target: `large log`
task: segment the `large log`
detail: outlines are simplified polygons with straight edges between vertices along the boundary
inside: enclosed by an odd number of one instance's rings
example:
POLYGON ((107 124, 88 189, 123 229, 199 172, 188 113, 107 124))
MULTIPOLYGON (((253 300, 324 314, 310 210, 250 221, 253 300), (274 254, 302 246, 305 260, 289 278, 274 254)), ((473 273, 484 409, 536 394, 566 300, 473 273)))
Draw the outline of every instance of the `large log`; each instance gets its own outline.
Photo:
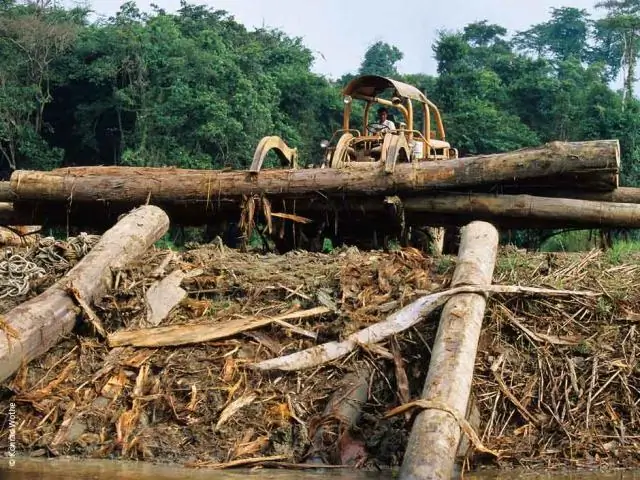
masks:
POLYGON ((491 221, 495 219, 521 219, 533 225, 552 224, 562 224, 568 227, 581 226, 587 228, 609 227, 632 228, 640 228, 640 204, 624 203, 611 203, 603 201, 541 197, 527 195, 501 196, 485 194, 445 195, 436 197, 408 198, 403 203, 405 212, 425 213, 429 212, 443 216, 447 215, 452 216, 460 215, 464 219, 484 220, 491 221))
POLYGON ((511 184, 533 179, 544 179, 550 186, 554 185, 554 177, 561 177, 563 181, 588 182, 586 189, 616 189, 620 162, 620 149, 618 140, 563 143, 555 142, 539 147, 505 153, 439 161, 398 164, 392 174, 385 174, 383 164, 379 162, 373 167, 351 166, 344 169, 329 169, 265 170, 256 174, 246 171, 181 170, 173 168, 96 167, 69 168, 51 172, 16 170, 11 177, 11 190, 18 200, 37 200, 75 202, 117 201, 138 204, 168 204, 178 202, 204 202, 213 205, 220 199, 256 194, 296 197, 320 191, 325 194, 358 195, 415 194, 444 189, 496 184, 511 184))
MULTIPOLYGON (((473 293, 455 295, 444 306, 431 355, 428 373, 421 398, 434 406, 421 411, 416 417, 408 441, 399 478, 403 480, 450 479, 454 469, 457 449, 461 439, 461 428, 453 412, 460 418, 465 418, 470 396, 476 355, 486 303, 485 296, 473 293)), ((497 254, 498 233, 492 225, 484 222, 474 222, 463 228, 457 265, 450 286, 471 285, 483 286, 491 284, 497 254)))
MULTIPOLYGON (((402 208, 407 222, 414 225, 450 226, 466 224, 474 220, 488 220, 501 227, 514 228, 640 228, 640 198, 636 198, 640 189, 627 188, 608 193, 592 194, 595 199, 600 195, 601 200, 590 200, 569 198, 544 197, 529 195, 497 195, 485 193, 470 193, 466 194, 442 192, 436 195, 403 198, 399 204, 402 208), (608 199, 639 200, 639 203, 612 203, 608 199)), ((17 202, 6 212, 13 225, 20 219, 20 224, 57 225, 72 225, 76 227, 104 228, 114 224, 119 216, 132 208, 132 204, 116 202, 103 203, 75 202, 69 206, 62 202, 17 202)), ((382 198, 321 198, 311 195, 307 198, 287 202, 284 209, 279 201, 272 204, 272 212, 295 213, 301 216, 318 220, 325 217, 325 212, 332 212, 349 224, 353 224, 355 219, 372 221, 393 217, 393 206, 382 198)), ((230 220, 239 219, 240 209, 238 202, 225 201, 214 205, 179 203, 159 205, 166 211, 174 225, 202 225, 213 224, 224 219, 230 220)))
POLYGON ((112 282, 112 269, 121 268, 144 252, 168 230, 169 220, 166 214, 156 206, 144 206, 131 212, 105 233, 91 251, 61 279, 43 293, 3 314, 1 323, 3 332, 0 336, 0 382, 14 374, 22 363, 27 363, 47 351, 74 328, 78 314, 76 303, 68 292, 68 288, 73 288, 77 297, 89 304, 107 292, 112 282))

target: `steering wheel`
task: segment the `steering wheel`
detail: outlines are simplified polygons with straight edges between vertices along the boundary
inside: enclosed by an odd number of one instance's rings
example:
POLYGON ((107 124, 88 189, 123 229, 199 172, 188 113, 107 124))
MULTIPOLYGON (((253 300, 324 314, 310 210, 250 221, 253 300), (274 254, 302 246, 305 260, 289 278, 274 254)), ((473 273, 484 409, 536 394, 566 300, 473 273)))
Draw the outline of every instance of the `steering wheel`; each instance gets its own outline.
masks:
POLYGON ((367 125, 367 128, 368 132, 373 134, 376 133, 380 133, 384 131, 385 130, 389 130, 389 126, 376 122, 372 122, 367 125))

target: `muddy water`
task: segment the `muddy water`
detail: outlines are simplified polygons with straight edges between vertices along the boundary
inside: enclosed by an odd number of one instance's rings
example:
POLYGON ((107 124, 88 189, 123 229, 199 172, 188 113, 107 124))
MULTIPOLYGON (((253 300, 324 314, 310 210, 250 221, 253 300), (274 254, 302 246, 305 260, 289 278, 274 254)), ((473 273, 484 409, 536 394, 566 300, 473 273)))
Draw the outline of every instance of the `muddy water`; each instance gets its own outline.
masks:
MULTIPOLYGON (((15 458, 12 466, 7 459, 0 459, 0 480, 176 480, 239 480, 243 478, 252 478, 270 480, 294 480, 327 478, 333 480, 391 480, 398 475, 389 471, 376 473, 358 472, 347 470, 301 471, 271 470, 242 470, 220 471, 186 469, 175 466, 164 466, 130 462, 95 460, 40 460, 15 458)), ((464 479, 482 480, 640 480, 640 472, 590 473, 585 472, 556 474, 535 472, 486 472, 465 475, 464 479)))

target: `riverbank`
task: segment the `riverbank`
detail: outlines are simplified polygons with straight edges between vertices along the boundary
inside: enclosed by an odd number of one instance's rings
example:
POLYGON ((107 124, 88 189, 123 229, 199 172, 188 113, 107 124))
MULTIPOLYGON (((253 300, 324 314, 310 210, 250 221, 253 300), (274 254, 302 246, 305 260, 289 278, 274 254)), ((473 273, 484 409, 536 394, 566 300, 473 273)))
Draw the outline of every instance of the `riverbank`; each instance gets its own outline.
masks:
MULTIPOLYGON (((38 457, 69 455, 85 458, 117 458, 179 463, 193 467, 223 468, 241 465, 290 466, 320 458, 330 464, 351 464, 367 470, 399 466, 411 425, 411 415, 382 418, 389 410, 418 397, 424 382, 439 311, 387 343, 361 349, 331 364, 298 372, 259 373, 247 365, 343 337, 381 320, 419 296, 447 288, 456 257, 431 258, 411 248, 387 253, 340 249, 327 254, 294 252, 281 256, 239 252, 213 244, 178 253, 165 250, 150 251, 140 263, 118 273, 117 287, 94 308, 108 333, 139 327, 147 317, 145 294, 154 283, 177 269, 187 273, 181 284, 188 294, 161 324, 165 326, 238 322, 324 307, 327 311, 319 316, 271 324, 214 340, 177 346, 108 348, 86 325, 2 386, 0 419, 6 426, 10 403, 15 403, 16 449, 23 454, 38 457), (336 419, 324 411, 329 398, 349 374, 365 365, 371 367, 366 404, 356 427, 338 436, 336 419), (313 442, 319 427, 324 431, 323 442, 313 442)), ((499 284, 596 291, 603 294, 597 297, 490 296, 476 362, 473 394, 479 419, 477 432, 484 446, 499 453, 499 458, 467 452, 466 469, 536 467, 549 469, 640 467, 637 400, 640 384, 635 343, 640 315, 640 268, 637 254, 620 255, 595 251, 580 254, 528 253, 505 247, 500 250, 493 282, 499 284)), ((51 256, 31 259, 47 272, 34 281, 30 292, 0 304, 0 313, 40 291, 67 268, 58 263, 38 264, 51 256)), ((0 445, 8 446, 8 429, 2 429, 0 445)), ((67 261, 69 266, 83 254, 79 251, 67 261)))

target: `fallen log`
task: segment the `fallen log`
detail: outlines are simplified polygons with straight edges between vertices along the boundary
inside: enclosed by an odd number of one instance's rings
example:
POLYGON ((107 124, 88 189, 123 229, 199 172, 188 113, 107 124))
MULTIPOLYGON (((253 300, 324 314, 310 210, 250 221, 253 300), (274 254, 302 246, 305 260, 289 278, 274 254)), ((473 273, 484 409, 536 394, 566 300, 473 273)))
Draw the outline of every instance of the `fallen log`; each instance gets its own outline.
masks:
POLYGON ((368 400, 372 367, 365 362, 357 365, 357 370, 346 375, 330 398, 320 419, 313 424, 318 426, 313 435, 310 450, 307 454, 310 458, 310 463, 347 465, 356 459, 353 454, 353 450, 359 453, 358 448, 342 448, 345 444, 354 443, 349 431, 357 426, 364 406, 368 400), (342 455, 344 449, 347 455, 342 455))
MULTIPOLYGON (((461 437, 461 421, 467 411, 479 338, 486 305, 486 296, 470 293, 457 295, 449 300, 444 307, 432 351, 428 372, 421 398, 426 402, 425 409, 416 416, 407 445, 399 478, 403 480, 450 479, 454 470, 456 454, 461 437)), ((463 228, 457 265, 451 283, 453 287, 464 285, 486 286, 491 284, 499 240, 498 232, 493 225, 483 222, 474 222, 463 228)))
POLYGON ((512 152, 439 161, 397 164, 392 175, 385 173, 383 163, 379 162, 370 168, 349 167, 342 169, 283 169, 266 170, 256 173, 244 171, 183 170, 172 168, 94 167, 70 168, 47 172, 18 170, 11 175, 11 189, 17 200, 37 200, 75 202, 120 201, 138 204, 152 203, 160 205, 181 202, 204 202, 213 206, 218 199, 258 194, 292 197, 316 193, 367 196, 406 193, 414 194, 437 190, 490 184, 517 183, 529 179, 543 178, 553 187, 554 177, 560 176, 565 180, 587 182, 582 188, 611 190, 617 187, 620 162, 620 149, 618 140, 563 143, 555 142, 541 146, 512 152))
POLYGON ((111 271, 115 268, 120 268, 139 256, 167 232, 170 220, 162 210, 154 206, 144 206, 131 212, 123 218, 112 228, 106 232, 94 247, 82 260, 54 285, 38 296, 12 309, 0 317, 0 329, 3 333, 0 337, 0 381, 7 379, 21 366, 46 352, 62 338, 73 330, 78 316, 77 306, 68 289, 75 289, 75 295, 88 305, 107 292, 111 285, 111 271))
POLYGON ((452 195, 445 194, 435 197, 409 198, 403 201, 404 213, 423 213, 430 212, 434 214, 454 216, 461 215, 463 219, 485 220, 490 221, 497 219, 522 219, 533 225, 542 225, 546 222, 559 223, 567 227, 579 226, 595 228, 600 227, 640 228, 640 204, 626 203, 611 203, 604 201, 542 197, 527 195, 496 195, 484 194, 452 195))
MULTIPOLYGON (((485 193, 455 193, 441 192, 434 195, 398 199, 406 221, 414 225, 429 225, 436 226, 465 225, 475 220, 488 220, 496 225, 512 228, 609 228, 640 228, 640 194, 640 189, 625 189, 620 194, 601 193, 603 200, 545 197, 529 195, 501 195, 485 193), (639 203, 612 203, 606 198, 626 200, 638 200, 639 203)), ((22 224, 53 225, 72 225, 76 227, 104 228, 113 224, 122 213, 131 208, 130 204, 112 202, 108 204, 76 203, 69 207, 61 202, 18 202, 11 210, 13 224, 19 218, 22 224)), ((290 210, 295 208, 297 216, 319 220, 327 212, 333 212, 350 224, 354 218, 370 218, 379 225, 380 216, 393 217, 390 204, 381 198, 309 198, 288 202, 290 210)), ((240 207, 234 202, 226 202, 211 209, 201 203, 189 205, 185 203, 161 206, 176 225, 199 225, 214 224, 222 219, 239 219, 240 207)), ((279 215, 277 204, 272 208, 275 216, 279 215)))

